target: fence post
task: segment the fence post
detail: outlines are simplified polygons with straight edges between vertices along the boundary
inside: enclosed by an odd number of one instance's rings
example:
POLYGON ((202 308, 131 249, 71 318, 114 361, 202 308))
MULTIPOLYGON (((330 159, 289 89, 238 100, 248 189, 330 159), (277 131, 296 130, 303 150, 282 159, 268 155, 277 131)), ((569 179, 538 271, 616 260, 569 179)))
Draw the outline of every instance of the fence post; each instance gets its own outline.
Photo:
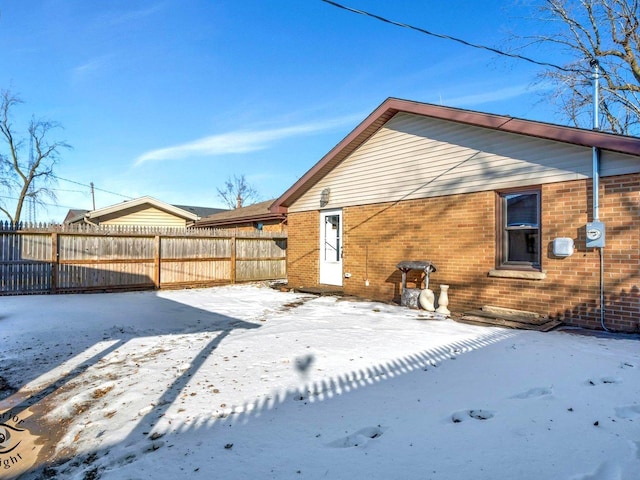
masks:
MULTIPOLYGON (((173 247, 174 239, 159 231, 152 233, 114 233, 113 227, 33 226, 23 232, 0 222, 0 233, 7 237, 0 251, 0 276, 3 283, 0 295, 20 293, 57 293, 71 291, 100 291, 110 289, 164 288, 164 284, 177 287, 211 285, 227 282, 231 284, 256 279, 281 278, 283 270, 282 263, 286 261, 286 253, 261 246, 267 239, 260 236, 238 233, 210 231, 175 237, 184 240, 173 247), (24 234, 28 234, 27 244, 21 245, 24 234), (166 253, 168 269, 163 274, 166 253), (101 265, 124 264, 120 268, 101 265), (28 258, 18 258, 22 254, 28 258)), ((271 235, 279 246, 284 237, 271 235)), ((286 241, 280 248, 286 251, 286 241)))
POLYGON ((51 293, 56 293, 58 286, 59 260, 59 256, 58 235, 56 231, 51 234, 51 276, 50 285, 51 293))
POLYGON ((154 264, 154 284, 156 289, 160 289, 161 285, 161 239, 160 235, 156 235, 155 238, 154 264))
POLYGON ((236 284, 236 261, 237 263, 236 255, 236 250, 237 236, 233 235, 231 238, 231 253, 230 280, 232 284, 236 284))

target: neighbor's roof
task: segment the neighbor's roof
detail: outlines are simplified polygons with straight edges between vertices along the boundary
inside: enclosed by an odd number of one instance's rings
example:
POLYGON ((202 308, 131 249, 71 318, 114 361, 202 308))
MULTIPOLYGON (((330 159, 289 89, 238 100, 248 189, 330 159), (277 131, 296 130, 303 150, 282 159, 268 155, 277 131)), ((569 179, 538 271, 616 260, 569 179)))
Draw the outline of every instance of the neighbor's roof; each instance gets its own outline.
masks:
POLYGON ((275 201, 272 199, 244 207, 224 211, 209 216, 198 221, 195 226, 200 227, 217 227, 258 222, 273 221, 281 221, 285 219, 285 214, 270 212, 269 207, 275 201))
POLYGON ((202 218, 218 213, 227 211, 226 209, 206 207, 193 206, 183 205, 172 205, 175 207, 195 214, 199 217, 202 218))
POLYGON ((78 220, 84 218, 84 215, 89 212, 89 210, 81 209, 70 209, 67 214, 63 222, 63 223, 67 224, 68 223, 73 223, 73 222, 78 220))
POLYGON ((147 203, 152 206, 172 213, 189 220, 193 220, 217 213, 226 211, 225 209, 182 205, 169 205, 152 197, 146 196, 134 200, 128 201, 93 211, 81 209, 70 209, 65 218, 63 223, 75 223, 86 218, 93 219, 104 215, 147 203), (193 218, 187 214, 196 215, 196 219, 193 218), (171 206, 172 210, 166 208, 171 206))
POLYGON ((146 204, 190 221, 195 221, 200 217, 194 213, 166 203, 149 196, 144 196, 132 200, 126 201, 106 207, 90 211, 85 211, 74 218, 70 218, 64 219, 69 223, 74 223, 83 219, 94 220, 106 215, 117 213, 124 210, 146 204))
POLYGON ((272 212, 283 212, 315 184, 364 143, 395 115, 401 112, 413 114, 516 134, 588 147, 593 147, 633 155, 640 155, 640 138, 631 137, 516 118, 411 101, 394 98, 389 98, 384 102, 305 174, 269 207, 272 212))

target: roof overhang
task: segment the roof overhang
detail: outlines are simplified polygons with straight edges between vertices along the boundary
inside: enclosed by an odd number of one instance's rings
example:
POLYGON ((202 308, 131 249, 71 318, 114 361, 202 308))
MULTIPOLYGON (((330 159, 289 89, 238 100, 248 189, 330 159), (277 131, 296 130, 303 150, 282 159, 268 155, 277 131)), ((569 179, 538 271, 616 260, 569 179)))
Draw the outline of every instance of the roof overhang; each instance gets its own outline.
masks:
POLYGON ((166 203, 149 196, 145 196, 132 200, 123 202, 118 204, 87 212, 84 216, 85 219, 94 220, 107 215, 113 214, 132 208, 140 206, 148 205, 172 214, 190 221, 196 221, 199 217, 195 214, 166 203))
POLYGON ((220 227, 232 225, 262 223, 271 221, 276 222, 281 222, 286 219, 286 215, 279 213, 264 213, 266 214, 255 215, 244 217, 219 219, 207 220, 205 219, 197 222, 195 226, 198 227, 220 227))
POLYGON ((275 213, 286 213, 289 207, 315 184, 362 145, 397 113, 403 112, 511 133, 588 147, 596 147, 600 149, 640 156, 640 138, 630 137, 516 118, 411 101, 394 98, 389 98, 384 102, 282 195, 271 204, 270 210, 275 213))

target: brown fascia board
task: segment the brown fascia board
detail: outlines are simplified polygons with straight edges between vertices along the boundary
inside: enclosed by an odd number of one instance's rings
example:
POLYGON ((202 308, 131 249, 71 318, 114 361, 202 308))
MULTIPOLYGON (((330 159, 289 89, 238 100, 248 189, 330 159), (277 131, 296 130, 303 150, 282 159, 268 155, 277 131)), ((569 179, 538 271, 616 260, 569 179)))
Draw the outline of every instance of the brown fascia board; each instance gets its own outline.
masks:
POLYGON ((304 194, 307 190, 358 148, 396 114, 402 112, 414 114, 517 134, 589 147, 593 147, 633 155, 640 155, 640 138, 625 136, 510 117, 411 101, 394 98, 389 98, 374 111, 270 206, 270 210, 275 213, 286 213, 288 207, 304 194))
POLYGON ((330 151, 269 207, 270 211, 277 213, 287 213, 287 207, 306 192, 308 188, 323 177, 343 160, 352 153, 397 113, 398 109, 386 108, 386 101, 372 113, 339 143, 330 151))
POLYGON ((266 213, 264 214, 242 217, 231 218, 218 220, 208 220, 210 221, 203 220, 195 223, 195 227, 212 227, 252 223, 270 221, 283 221, 286 217, 286 215, 279 213, 266 213))

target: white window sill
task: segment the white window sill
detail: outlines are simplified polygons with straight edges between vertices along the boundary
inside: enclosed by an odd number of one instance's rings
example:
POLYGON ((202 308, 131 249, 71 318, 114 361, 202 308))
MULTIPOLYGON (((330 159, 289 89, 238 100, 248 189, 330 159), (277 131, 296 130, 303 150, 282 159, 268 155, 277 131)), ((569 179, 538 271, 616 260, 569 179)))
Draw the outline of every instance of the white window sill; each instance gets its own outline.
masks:
POLYGON ((546 279, 546 273, 544 272, 531 271, 509 270, 499 270, 495 269, 489 271, 489 277, 508 278, 520 279, 535 280, 542 280, 546 279))

